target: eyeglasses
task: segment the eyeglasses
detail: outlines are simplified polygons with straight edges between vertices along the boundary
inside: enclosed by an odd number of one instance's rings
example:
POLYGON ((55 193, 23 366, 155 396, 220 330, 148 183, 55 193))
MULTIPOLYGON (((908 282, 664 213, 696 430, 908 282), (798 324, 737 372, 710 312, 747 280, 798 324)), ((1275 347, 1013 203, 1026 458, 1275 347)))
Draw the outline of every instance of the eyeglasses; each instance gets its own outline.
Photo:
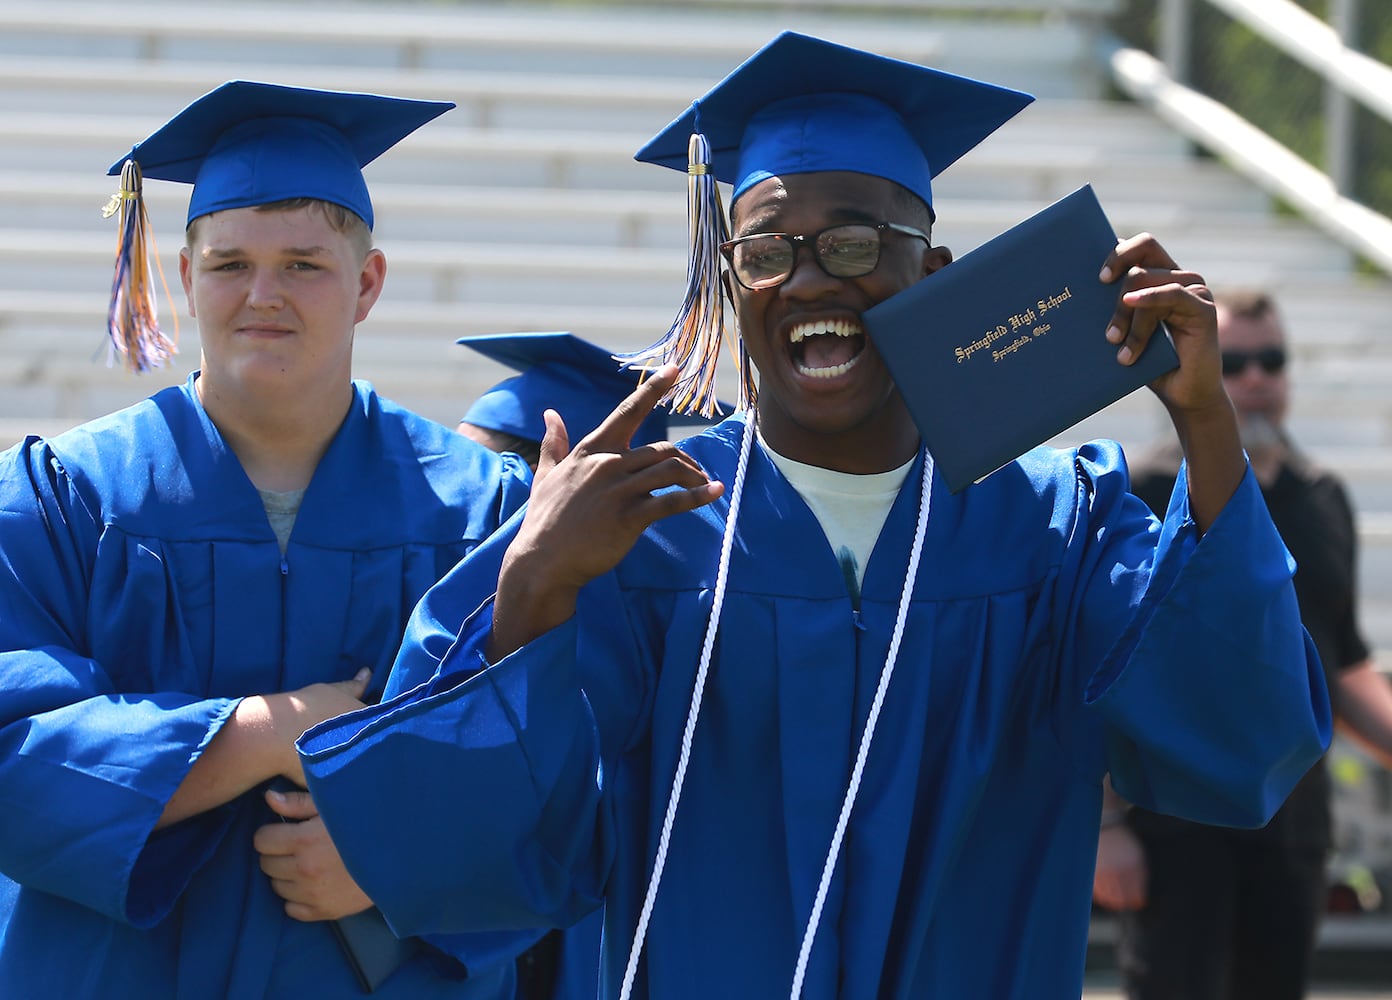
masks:
POLYGON ((828 275, 839 278, 851 278, 867 275, 877 268, 885 232, 890 231, 920 239, 931 247, 931 237, 921 230, 901 224, 883 222, 876 224, 846 224, 829 227, 809 236, 774 233, 762 233, 741 237, 721 244, 720 249, 739 283, 749 290, 762 290, 774 287, 787 280, 795 267, 797 244, 810 242, 818 265, 828 275))
POLYGON ((1287 362, 1287 353, 1283 347, 1270 347, 1252 351, 1225 351, 1221 352, 1222 372, 1223 376, 1234 376, 1242 373, 1250 363, 1257 363, 1265 373, 1273 375, 1281 373, 1284 369, 1287 362))

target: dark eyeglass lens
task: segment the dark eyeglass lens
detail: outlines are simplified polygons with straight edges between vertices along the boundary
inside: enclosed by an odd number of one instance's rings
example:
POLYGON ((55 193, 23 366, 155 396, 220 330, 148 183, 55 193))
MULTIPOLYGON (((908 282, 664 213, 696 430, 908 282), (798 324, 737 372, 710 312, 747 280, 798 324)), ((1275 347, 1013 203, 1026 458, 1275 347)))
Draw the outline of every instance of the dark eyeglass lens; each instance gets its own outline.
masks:
POLYGON ((792 243, 781 237, 771 236, 740 242, 733 247, 732 264, 742 284, 753 289, 777 283, 785 278, 792 268, 794 253, 792 243))
POLYGON ((1256 362, 1266 374, 1277 374, 1284 370, 1287 360, 1286 351, 1281 348, 1268 348, 1254 352, 1228 351, 1222 352, 1222 371, 1225 376, 1239 375, 1250 363, 1256 362))
POLYGON ((847 225, 824 231, 819 236, 817 242, 817 255, 827 271, 836 277, 851 277, 865 275, 874 270, 877 264, 880 251, 880 240, 878 231, 873 226, 847 225))

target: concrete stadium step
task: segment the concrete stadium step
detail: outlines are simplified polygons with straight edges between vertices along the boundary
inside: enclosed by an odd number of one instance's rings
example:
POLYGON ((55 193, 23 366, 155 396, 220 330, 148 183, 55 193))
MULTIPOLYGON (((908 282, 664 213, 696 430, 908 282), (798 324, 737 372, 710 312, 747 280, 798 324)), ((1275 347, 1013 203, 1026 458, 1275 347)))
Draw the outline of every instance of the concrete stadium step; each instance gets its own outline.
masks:
POLYGON ((705 80, 718 79, 778 30, 792 28, 958 72, 990 69, 993 81, 1057 95, 1100 92, 1101 74, 1094 54, 1096 21, 1065 17, 965 18, 918 16, 907 4, 891 17, 857 17, 849 5, 830 11, 771 9, 748 5, 712 16, 709 11, 647 5, 639 10, 479 3, 419 7, 299 3, 293 8, 253 4, 224 9, 212 4, 190 7, 148 2, 123 5, 118 19, 103 4, 63 3, 61 13, 46 5, 12 5, 14 10, 0 8, 0 53, 127 58, 138 62, 222 60, 234 62, 377 67, 501 69, 543 54, 550 70, 566 73, 613 73, 617 64, 633 74, 682 74, 705 80))
MULTIPOLYGON (((1374 658, 1380 665, 1379 669, 1386 672, 1387 668, 1381 665, 1387 663, 1392 654, 1392 601, 1381 595, 1370 593, 1367 587, 1363 586, 1359 595, 1360 623, 1365 632, 1366 640, 1374 650, 1374 658)), ((1361 538, 1359 544, 1365 544, 1361 538)))
MULTIPOLYGON (((294 85, 385 93, 406 97, 455 101, 460 106, 439 123, 477 128, 631 131, 650 135, 677 115, 710 84, 709 78, 683 78, 668 72, 639 80, 630 75, 567 75, 530 69, 487 72, 267 65, 155 63, 133 76, 124 60, 86 59, 76 68, 69 59, 12 57, 0 62, 0 110, 42 114, 128 116, 133 108, 165 109, 169 115, 210 88, 230 79, 255 79, 294 85)), ((1011 123, 1010 140, 1047 144, 1066 134, 1071 144, 1095 145, 1100 142, 1138 154, 1181 156, 1187 153, 1188 141, 1129 104, 1115 101, 1059 98, 1038 102, 1011 123)))
POLYGON ((1356 358, 1366 351, 1377 351, 1392 334, 1392 284, 1385 278, 1359 273, 1349 275, 1341 280, 1320 280, 1313 276, 1274 291, 1279 293, 1282 316, 1289 330, 1297 359, 1307 354, 1334 352, 1356 358))
MULTIPOLYGON (((634 130, 645 134, 669 122, 710 85, 710 77, 685 77, 669 72, 644 78, 631 75, 575 75, 531 68, 486 72, 462 70, 405 70, 246 63, 209 64, 154 63, 133 76, 126 61, 87 58, 75 67, 70 59, 14 56, 0 62, 0 110, 52 114, 129 116, 133 109, 156 109, 171 114, 210 88, 231 79, 262 80, 290 85, 386 93, 404 97, 454 101, 457 105, 441 122, 483 128, 634 130)), ((1061 97, 1038 101, 1012 122, 1011 133, 1038 141, 1056 140, 1062 128, 1070 141, 1091 144, 1100 138, 1134 153, 1181 154, 1189 147, 1186 140, 1124 102, 1061 97)))
POLYGON ((1392 450, 1385 447, 1369 447, 1346 442, 1339 444, 1330 444, 1312 453, 1318 462, 1337 472, 1348 480, 1356 494, 1354 506, 1368 518, 1367 530, 1377 532, 1392 540, 1392 472, 1392 450))

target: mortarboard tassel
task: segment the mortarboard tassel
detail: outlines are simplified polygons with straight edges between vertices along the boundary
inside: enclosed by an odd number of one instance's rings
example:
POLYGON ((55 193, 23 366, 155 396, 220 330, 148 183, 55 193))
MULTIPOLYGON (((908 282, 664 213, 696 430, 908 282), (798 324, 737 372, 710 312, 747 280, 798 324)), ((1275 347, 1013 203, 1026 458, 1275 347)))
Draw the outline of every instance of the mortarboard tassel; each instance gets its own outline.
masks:
POLYGON ((103 217, 118 215, 118 241, 108 321, 111 350, 108 363, 112 362, 116 353, 123 354, 128 369, 139 374, 161 366, 177 351, 178 319, 175 315, 175 337, 172 341, 159 329, 157 298, 154 291, 152 260, 168 297, 169 290, 163 274, 143 198, 141 168, 132 158, 122 166, 120 188, 103 210, 103 217))
MULTIPOLYGON (((716 179, 712 171, 710 146, 705 136, 699 132, 699 110, 697 126, 689 141, 688 190, 689 247, 687 289, 681 309, 665 337, 643 350, 620 356, 630 368, 654 368, 667 363, 676 363, 681 372, 662 402, 675 412, 693 414, 709 418, 719 415, 715 390, 716 368, 725 330, 721 278, 720 244, 729 238, 716 179)), ((740 378, 739 409, 745 410, 753 403, 755 390, 751 367, 742 340, 737 348, 737 362, 740 378)))

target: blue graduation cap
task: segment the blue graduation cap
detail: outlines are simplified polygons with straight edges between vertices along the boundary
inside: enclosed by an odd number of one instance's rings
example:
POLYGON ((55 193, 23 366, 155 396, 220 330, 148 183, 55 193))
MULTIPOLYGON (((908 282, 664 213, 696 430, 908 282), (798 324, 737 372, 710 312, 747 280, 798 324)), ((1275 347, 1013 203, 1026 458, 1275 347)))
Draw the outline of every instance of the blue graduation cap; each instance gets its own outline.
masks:
POLYGON ((199 97, 109 168, 108 175, 120 175, 127 162, 135 161, 144 177, 194 185, 186 222, 212 212, 303 197, 336 203, 354 212, 371 228, 375 220, 361 169, 413 131, 456 106, 451 102, 413 100, 373 94, 320 90, 250 81, 230 81, 199 97))
MULTIPOLYGON (((727 238, 715 181, 732 184, 734 199, 767 177, 822 171, 848 171, 886 178, 914 193, 933 211, 931 180, 1034 100, 1029 94, 786 30, 750 57, 639 150, 635 159, 687 172, 692 226, 687 300, 665 339, 631 358, 637 364, 677 363, 683 372, 669 397, 682 404, 710 399, 723 320, 719 289, 719 244, 727 238)), ((741 352, 741 408, 753 400, 752 374, 741 352)))
POLYGON ((931 180, 1035 99, 1029 94, 786 30, 760 49, 639 150, 636 160, 687 171, 689 137, 703 132, 710 146, 714 178, 732 185, 734 198, 766 177, 820 171, 850 171, 884 177, 901 184, 932 206, 931 180))
MULTIPOLYGON (((520 372, 490 388, 471 405, 462 421, 539 443, 545 434, 543 412, 550 407, 562 415, 572 444, 595 429, 639 383, 642 372, 622 366, 613 354, 569 332, 529 332, 466 336, 455 341, 520 372)), ((642 423, 632 439, 635 446, 668 439, 669 423, 693 423, 691 418, 674 417, 659 407, 642 423)))
POLYGON ((450 102, 412 100, 372 94, 319 90, 250 81, 230 81, 195 100, 108 169, 109 175, 121 175, 121 187, 106 214, 120 213, 121 236, 108 326, 114 345, 138 372, 163 362, 173 345, 159 332, 149 272, 151 236, 141 193, 144 177, 193 184, 186 224, 208 213, 305 197, 339 205, 356 214, 371 229, 375 220, 362 168, 411 132, 455 106, 450 102))

